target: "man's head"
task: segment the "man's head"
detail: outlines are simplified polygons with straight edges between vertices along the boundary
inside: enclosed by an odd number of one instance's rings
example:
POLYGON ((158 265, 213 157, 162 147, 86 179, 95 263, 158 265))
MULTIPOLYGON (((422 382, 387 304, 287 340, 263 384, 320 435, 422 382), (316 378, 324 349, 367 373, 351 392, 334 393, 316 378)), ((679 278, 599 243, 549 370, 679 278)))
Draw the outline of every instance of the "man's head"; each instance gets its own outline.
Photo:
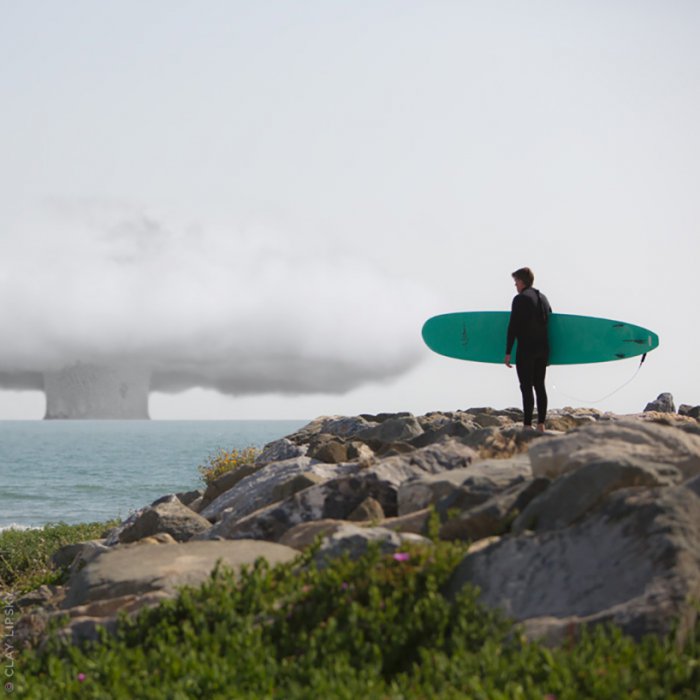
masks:
POLYGON ((512 276, 515 281, 516 288, 519 293, 525 289, 531 287, 534 282, 534 275, 530 268, 524 267, 512 272, 512 276))

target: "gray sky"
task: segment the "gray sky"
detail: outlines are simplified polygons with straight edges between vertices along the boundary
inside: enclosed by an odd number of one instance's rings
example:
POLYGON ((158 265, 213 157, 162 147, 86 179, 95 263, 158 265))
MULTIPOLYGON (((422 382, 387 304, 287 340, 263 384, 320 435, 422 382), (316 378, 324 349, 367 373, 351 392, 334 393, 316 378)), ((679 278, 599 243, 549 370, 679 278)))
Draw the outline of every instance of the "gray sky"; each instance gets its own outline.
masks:
MULTIPOLYGON (((422 345, 420 328, 426 316, 450 311, 508 309, 514 292, 510 271, 528 264, 557 312, 600 316, 637 323, 658 332, 661 341, 633 383, 600 405, 593 403, 633 376, 638 360, 549 370, 550 405, 591 405, 622 412, 638 411, 661 391, 672 391, 678 403, 700 404, 700 373, 695 355, 700 339, 697 306, 700 168, 700 4, 691 1, 389 2, 83 1, 0 0, 0 290, 2 294, 0 368, 30 368, 117 351, 191 370, 205 385, 247 392, 235 397, 210 388, 150 396, 153 418, 303 418, 323 414, 519 405, 514 369, 439 358, 422 345), (307 394, 283 395, 269 388, 291 375, 307 394)), ((0 418, 41 418, 45 407, 41 392, 0 390, 0 418)))

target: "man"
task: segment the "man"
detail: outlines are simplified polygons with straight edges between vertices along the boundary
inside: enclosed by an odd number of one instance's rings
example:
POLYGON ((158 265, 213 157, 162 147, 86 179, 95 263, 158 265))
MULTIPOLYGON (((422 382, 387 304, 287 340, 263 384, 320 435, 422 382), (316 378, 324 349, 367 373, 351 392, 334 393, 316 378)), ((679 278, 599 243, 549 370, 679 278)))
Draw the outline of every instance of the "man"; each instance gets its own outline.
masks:
POLYGON ((515 363, 522 395, 525 427, 531 427, 534 409, 533 388, 537 399, 537 409, 538 419, 537 428, 540 432, 544 432, 547 407, 547 396, 544 382, 549 353, 548 330, 548 320, 552 311, 546 296, 533 287, 534 275, 530 269, 526 267, 517 270, 512 274, 518 294, 513 300, 511 314, 508 328, 505 361, 507 367, 511 368, 511 354, 514 343, 517 339, 517 347, 515 363))

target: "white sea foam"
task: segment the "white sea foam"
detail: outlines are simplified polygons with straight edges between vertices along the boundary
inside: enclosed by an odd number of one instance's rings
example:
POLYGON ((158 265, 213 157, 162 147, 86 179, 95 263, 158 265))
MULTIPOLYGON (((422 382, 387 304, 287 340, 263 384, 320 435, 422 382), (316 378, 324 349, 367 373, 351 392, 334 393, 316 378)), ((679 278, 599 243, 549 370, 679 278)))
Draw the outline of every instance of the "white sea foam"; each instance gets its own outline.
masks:
POLYGON ((7 530, 12 530, 23 531, 37 529, 42 529, 38 526, 29 526, 16 523, 12 523, 5 526, 0 526, 0 532, 3 532, 7 530))

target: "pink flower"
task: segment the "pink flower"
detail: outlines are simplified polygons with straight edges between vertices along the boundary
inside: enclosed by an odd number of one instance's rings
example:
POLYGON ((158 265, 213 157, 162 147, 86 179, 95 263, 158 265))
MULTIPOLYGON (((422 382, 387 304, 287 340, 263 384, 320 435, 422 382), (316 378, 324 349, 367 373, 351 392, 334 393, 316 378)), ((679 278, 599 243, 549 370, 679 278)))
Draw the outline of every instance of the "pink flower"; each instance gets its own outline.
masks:
POLYGON ((77 680, 82 683, 83 682, 85 681, 86 677, 87 676, 83 673, 79 673, 77 676, 77 680))
POLYGON ((393 559, 400 562, 405 562, 409 560, 410 559, 410 555, 406 552, 397 552, 393 554, 393 559))

